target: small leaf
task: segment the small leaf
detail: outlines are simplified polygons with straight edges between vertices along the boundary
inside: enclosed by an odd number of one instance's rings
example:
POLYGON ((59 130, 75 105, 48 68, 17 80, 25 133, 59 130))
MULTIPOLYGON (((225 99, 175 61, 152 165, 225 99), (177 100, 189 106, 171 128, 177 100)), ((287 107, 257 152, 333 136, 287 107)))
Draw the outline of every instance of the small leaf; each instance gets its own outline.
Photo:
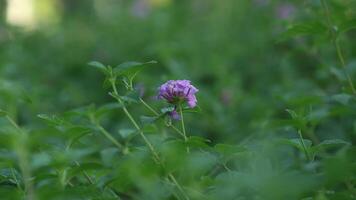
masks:
POLYGON ((307 120, 311 123, 315 124, 324 119, 328 117, 329 116, 329 112, 328 110, 324 108, 325 109, 320 109, 312 110, 306 117, 307 120))
POLYGON ((76 176, 82 172, 84 171, 95 170, 99 170, 103 168, 103 165, 100 163, 82 163, 78 166, 76 166, 70 169, 68 175, 68 179, 70 179, 75 176, 76 176))
POLYGON ((110 103, 106 104, 98 108, 95 112, 95 116, 97 119, 101 117, 103 115, 110 112, 123 107, 121 106, 123 105, 121 105, 117 103, 110 103))
POLYGON ((189 147, 199 147, 203 148, 210 147, 207 143, 208 142, 210 142, 210 140, 200 137, 196 136, 190 136, 192 137, 188 137, 187 142, 186 142, 189 147))
POLYGON ((124 139, 129 139, 133 137, 137 134, 137 131, 133 129, 120 129, 119 132, 120 136, 124 139))
POLYGON ((343 22, 338 26, 339 28, 339 33, 347 32, 348 31, 352 29, 355 29, 356 27, 356 19, 350 19, 352 20, 347 20, 343 22))
POLYGON ((165 113, 163 114, 168 113, 169 113, 175 110, 175 108, 173 107, 165 107, 161 109, 161 113, 165 113))
MULTIPOLYGON (((296 139, 283 139, 280 141, 284 144, 286 144, 294 147, 300 150, 300 151, 304 151, 303 145, 300 139, 298 138, 294 138, 296 139)), ((307 149, 308 149, 312 146, 312 142, 311 141, 307 139, 303 139, 303 141, 307 149)))
POLYGON ((53 125, 57 126, 58 125, 62 125, 64 122, 64 120, 55 115, 50 115, 52 116, 45 114, 39 114, 36 116, 43 120, 47 122, 49 125, 53 125))
POLYGON ((216 144, 214 147, 215 150, 221 154, 222 154, 226 156, 233 155, 233 154, 243 152, 247 150, 245 147, 233 145, 223 144, 216 144))
POLYGON ((67 130, 68 135, 72 136, 71 137, 70 142, 69 140, 67 147, 68 145, 68 149, 69 148, 83 137, 87 135, 92 132, 92 130, 86 127, 72 127, 71 129, 67 130))
POLYGON ((298 114, 294 111, 289 109, 286 109, 286 110, 290 115, 292 118, 293 119, 298 119, 299 118, 298 114))
POLYGON ((293 121, 293 124, 295 124, 295 128, 300 129, 304 129, 307 123, 306 119, 301 115, 297 114, 295 111, 288 109, 285 110, 290 114, 290 115, 293 121))
POLYGON ((286 32, 283 33, 281 37, 282 39, 280 40, 283 40, 295 37, 307 35, 322 35, 328 32, 328 28, 323 24, 317 21, 313 21, 309 22, 305 22, 300 24, 295 24, 288 28, 286 32))
POLYGON ((108 75, 108 70, 106 66, 101 63, 96 61, 91 61, 93 62, 89 62, 88 65, 92 66, 97 68, 101 71, 106 75, 108 75))
POLYGON ((196 107, 192 108, 191 108, 187 106, 188 107, 183 108, 183 112, 188 113, 197 113, 201 112, 201 110, 200 106, 197 105, 196 107))
POLYGON ((121 97, 118 95, 112 92, 108 92, 110 93, 108 94, 117 100, 120 100, 121 102, 121 97))
POLYGON ((338 94, 331 96, 331 100, 335 101, 344 105, 347 105, 353 97, 354 96, 352 96, 348 94, 338 94))
POLYGON ((29 94, 25 91, 22 91, 19 98, 20 98, 25 102, 31 104, 33 104, 33 100, 29 94))
POLYGON ((121 99, 128 103, 138 103, 140 99, 140 95, 139 95, 138 91, 132 91, 128 92, 125 96, 121 96, 121 99))
POLYGON ((119 76, 121 76, 121 75, 129 77, 130 79, 134 76, 147 65, 151 64, 155 64, 158 62, 154 61, 151 61, 144 63, 132 61, 128 61, 130 62, 126 62, 119 65, 114 69, 115 74, 119 76))
POLYGON ((330 67, 330 73, 334 75, 337 79, 341 81, 345 81, 347 79, 345 75, 344 71, 339 68, 334 67, 330 67))
POLYGON ((321 151, 323 150, 327 150, 333 148, 346 146, 350 145, 350 143, 340 139, 333 139, 329 140, 325 140, 316 146, 313 147, 312 151, 316 154, 321 151))

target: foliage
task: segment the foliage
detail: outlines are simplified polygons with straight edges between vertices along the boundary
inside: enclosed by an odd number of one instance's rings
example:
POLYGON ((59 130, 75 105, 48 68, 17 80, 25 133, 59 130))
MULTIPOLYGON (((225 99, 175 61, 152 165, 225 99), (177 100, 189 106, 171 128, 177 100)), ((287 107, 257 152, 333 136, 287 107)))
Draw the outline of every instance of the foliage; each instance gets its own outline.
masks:
MULTIPOLYGON (((355 38, 356 2, 344 0, 282 1, 263 0, 243 1, 227 0, 221 1, 207 0, 185 1, 165 0, 99 1, 78 0, 74 1, 56 1, 54 12, 60 20, 55 24, 40 24, 31 31, 5 24, 5 15, 0 15, 0 193, 2 199, 202 199, 272 199, 336 200, 356 199, 356 83, 355 38), (184 105, 172 105, 156 98, 158 86, 170 79, 188 79, 200 90, 197 94, 198 106, 192 109, 184 105), (174 111, 181 112, 180 120, 172 119, 170 114, 174 111), (102 63, 116 64, 126 60, 139 60, 147 62, 128 61, 116 66, 102 63)), ((50 1, 43 0, 43 5, 51 5, 50 1)))

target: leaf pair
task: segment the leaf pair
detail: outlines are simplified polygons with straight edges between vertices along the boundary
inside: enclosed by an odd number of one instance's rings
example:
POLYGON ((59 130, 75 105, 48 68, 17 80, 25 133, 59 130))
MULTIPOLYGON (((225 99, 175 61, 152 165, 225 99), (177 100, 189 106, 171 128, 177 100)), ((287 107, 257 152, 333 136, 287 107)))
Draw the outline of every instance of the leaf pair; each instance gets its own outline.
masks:
POLYGON ((105 66, 105 65, 101 63, 96 61, 91 61, 93 62, 88 63, 89 65, 97 68, 105 74, 107 79, 105 80, 104 85, 108 82, 112 82, 113 81, 115 82, 118 77, 121 77, 123 82, 124 82, 126 87, 132 89, 132 82, 133 80, 140 71, 145 67, 151 64, 155 64, 158 62, 154 61, 144 62, 145 63, 137 62, 133 61, 125 62, 113 68, 110 66, 105 66))
MULTIPOLYGON (((317 145, 313 146, 311 141, 307 139, 303 139, 303 141, 306 147, 306 149, 313 159, 316 155, 319 155, 328 150, 336 148, 341 148, 345 146, 349 146, 351 144, 343 140, 339 139, 324 140, 324 141, 317 145)), ((285 139, 281 140, 282 143, 293 147, 298 149, 299 151, 303 152, 304 150, 304 148, 302 142, 299 138, 296 138, 292 139, 285 139)))

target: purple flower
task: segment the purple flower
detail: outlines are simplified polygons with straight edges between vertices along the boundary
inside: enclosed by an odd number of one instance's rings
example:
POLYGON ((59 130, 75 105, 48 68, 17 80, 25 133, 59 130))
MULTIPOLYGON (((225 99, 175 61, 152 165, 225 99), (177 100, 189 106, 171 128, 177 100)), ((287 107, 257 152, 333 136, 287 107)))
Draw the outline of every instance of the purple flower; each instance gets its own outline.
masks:
POLYGON ((169 112, 169 116, 174 120, 180 120, 181 119, 180 116, 176 110, 176 107, 173 111, 169 112))
POLYGON ((159 91, 158 98, 167 100, 168 103, 176 105, 182 104, 182 103, 186 102, 190 108, 194 108, 197 104, 197 100, 195 94, 199 90, 193 86, 189 80, 170 80, 165 83, 159 87, 159 91))
POLYGON ((296 8, 293 4, 285 3, 280 5, 277 8, 277 16, 281 19, 287 19, 293 16, 295 12, 296 8))

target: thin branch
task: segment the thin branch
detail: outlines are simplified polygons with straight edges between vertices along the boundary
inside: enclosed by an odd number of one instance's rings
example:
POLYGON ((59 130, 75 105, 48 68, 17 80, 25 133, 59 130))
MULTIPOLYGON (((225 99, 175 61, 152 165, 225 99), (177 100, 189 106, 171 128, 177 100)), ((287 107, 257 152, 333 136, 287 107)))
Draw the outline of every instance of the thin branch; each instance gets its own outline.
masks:
POLYGON ((333 45, 334 45, 337 53, 337 55, 342 67, 348 83, 353 93, 356 94, 356 90, 352 79, 349 74, 348 74, 345 60, 340 45, 338 41, 337 35, 334 29, 334 26, 331 19, 331 15, 329 9, 325 0, 320 0, 324 11, 326 16, 327 22, 328 27, 331 33, 333 45))

